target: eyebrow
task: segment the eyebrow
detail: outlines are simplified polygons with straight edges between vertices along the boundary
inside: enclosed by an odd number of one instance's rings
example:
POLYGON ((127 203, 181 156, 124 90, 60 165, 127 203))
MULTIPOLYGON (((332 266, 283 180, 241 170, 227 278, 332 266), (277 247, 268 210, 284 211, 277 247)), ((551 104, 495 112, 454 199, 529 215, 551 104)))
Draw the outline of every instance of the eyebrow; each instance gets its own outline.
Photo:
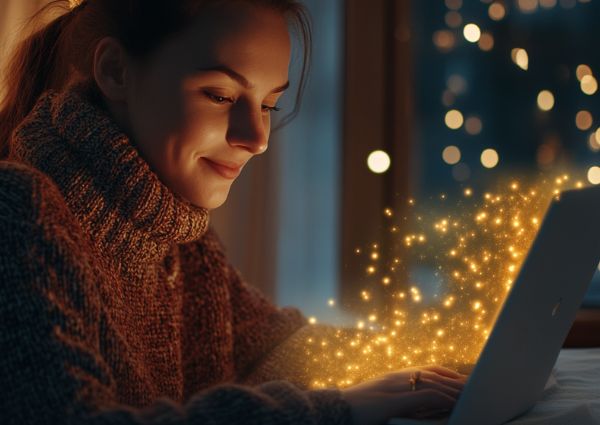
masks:
MULTIPOLYGON (((217 65, 209 67, 202 67, 195 69, 201 72, 212 71, 216 71, 221 72, 227 74, 231 78, 236 81, 246 89, 251 89, 255 87, 242 75, 230 68, 224 65, 217 65)), ((290 85, 289 81, 281 86, 277 87, 270 92, 272 93, 279 93, 285 91, 290 85)))

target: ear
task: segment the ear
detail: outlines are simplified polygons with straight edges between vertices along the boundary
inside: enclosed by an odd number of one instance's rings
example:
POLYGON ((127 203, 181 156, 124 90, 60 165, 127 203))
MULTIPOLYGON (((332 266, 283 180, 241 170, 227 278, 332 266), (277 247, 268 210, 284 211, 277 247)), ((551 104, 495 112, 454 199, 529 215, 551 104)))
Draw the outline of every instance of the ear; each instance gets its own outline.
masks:
POLYGON ((94 51, 93 70, 94 78, 99 88, 107 99, 118 102, 126 100, 128 63, 126 52, 119 41, 112 37, 106 37, 99 41, 94 51))

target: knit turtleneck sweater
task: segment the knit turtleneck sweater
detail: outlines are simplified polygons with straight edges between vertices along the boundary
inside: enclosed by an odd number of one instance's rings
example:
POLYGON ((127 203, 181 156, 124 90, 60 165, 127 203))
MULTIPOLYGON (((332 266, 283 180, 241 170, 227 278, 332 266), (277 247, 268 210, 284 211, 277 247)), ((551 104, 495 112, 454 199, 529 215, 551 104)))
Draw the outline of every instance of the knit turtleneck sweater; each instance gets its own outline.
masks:
POLYGON ((308 390, 306 378, 287 356, 300 351, 298 344, 311 329, 297 309, 279 309, 243 281, 239 273, 228 263, 219 241, 208 224, 208 212, 169 190, 141 157, 134 144, 104 110, 81 90, 71 89, 63 92, 47 91, 38 100, 33 110, 12 134, 9 160, 0 161, 0 414, 1 424, 349 424, 351 411, 338 389, 308 390))

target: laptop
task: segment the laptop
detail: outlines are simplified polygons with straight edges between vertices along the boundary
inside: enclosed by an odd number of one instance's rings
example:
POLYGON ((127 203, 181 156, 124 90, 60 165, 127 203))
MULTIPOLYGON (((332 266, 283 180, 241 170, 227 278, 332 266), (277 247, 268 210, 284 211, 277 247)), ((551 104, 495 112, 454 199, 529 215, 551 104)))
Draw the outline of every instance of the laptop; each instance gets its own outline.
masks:
POLYGON ((539 400, 591 280, 600 260, 600 185, 589 188, 565 191, 552 201, 540 228, 517 277, 500 311, 487 341, 450 415, 446 418, 421 420, 393 418, 388 425, 423 425, 436 424, 459 425, 500 425, 525 413, 539 400))

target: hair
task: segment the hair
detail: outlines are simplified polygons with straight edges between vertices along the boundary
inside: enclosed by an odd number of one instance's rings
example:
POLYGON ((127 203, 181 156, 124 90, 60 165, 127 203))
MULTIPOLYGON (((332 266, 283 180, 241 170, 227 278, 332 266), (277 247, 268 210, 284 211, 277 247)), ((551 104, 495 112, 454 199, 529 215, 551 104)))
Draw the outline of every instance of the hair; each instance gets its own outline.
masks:
POLYGON ((307 81, 311 58, 312 38, 309 12, 299 0, 91 0, 75 1, 79 5, 73 6, 73 0, 55 0, 50 2, 33 15, 25 25, 30 27, 45 17, 49 10, 57 7, 67 11, 33 32, 19 43, 9 60, 3 83, 7 93, 0 103, 0 160, 9 155, 9 141, 14 130, 29 113, 42 93, 49 89, 61 91, 75 84, 81 84, 89 89, 90 99, 102 106, 102 96, 93 76, 93 62, 95 47, 102 38, 109 36, 114 37, 120 42, 131 57, 142 62, 151 56, 164 40, 182 31, 210 6, 231 3, 248 2, 280 12, 300 34, 303 58, 295 105, 291 113, 284 117, 276 129, 284 126, 298 114, 302 95, 307 81))

